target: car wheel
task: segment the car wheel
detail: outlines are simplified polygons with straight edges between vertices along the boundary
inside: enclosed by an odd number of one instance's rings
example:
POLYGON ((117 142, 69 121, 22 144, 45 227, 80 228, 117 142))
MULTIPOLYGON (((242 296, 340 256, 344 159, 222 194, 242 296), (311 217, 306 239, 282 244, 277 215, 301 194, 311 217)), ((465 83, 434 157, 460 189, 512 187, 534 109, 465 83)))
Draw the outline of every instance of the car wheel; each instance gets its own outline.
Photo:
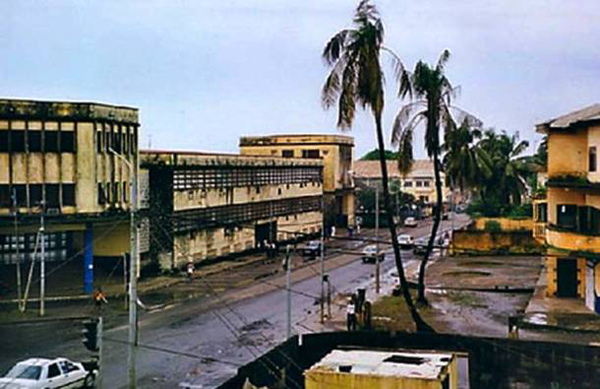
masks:
POLYGON ((91 372, 85 377, 84 384, 84 388, 92 388, 94 387, 95 379, 95 375, 91 372))

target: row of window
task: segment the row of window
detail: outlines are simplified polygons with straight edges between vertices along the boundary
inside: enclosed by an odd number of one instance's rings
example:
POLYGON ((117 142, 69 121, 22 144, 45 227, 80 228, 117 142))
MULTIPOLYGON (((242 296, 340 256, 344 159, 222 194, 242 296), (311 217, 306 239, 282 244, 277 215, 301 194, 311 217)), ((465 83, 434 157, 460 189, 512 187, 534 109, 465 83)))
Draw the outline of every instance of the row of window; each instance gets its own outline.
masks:
MULTIPOLYGON (((416 187, 430 187, 430 181, 428 180, 415 180, 414 183, 416 187)), ((403 183, 404 188, 405 187, 413 187, 413 181, 407 180, 403 183)))
MULTIPOLYGON (((307 150, 301 150, 301 157, 303 158, 316 159, 320 158, 320 153, 318 149, 311 149, 307 150)), ((287 158, 294 158, 295 156, 295 150, 282 150, 282 157, 287 158)))
POLYGON ((13 130, 6 131, 2 130, 0 133, 0 152, 59 152, 72 153, 76 151, 76 140, 74 131, 65 131, 13 130))
POLYGON ((182 232, 189 231, 211 227, 235 224, 274 217, 321 210, 321 196, 311 196, 298 198, 250 203, 220 206, 175 212, 172 217, 173 227, 175 232, 182 232))
POLYGON ((108 125, 100 125, 100 130, 97 130, 96 135, 96 145, 98 154, 103 152, 110 153, 111 149, 120 154, 135 154, 137 147, 137 132, 135 127, 124 126, 124 131, 122 131, 121 126, 108 125))
POLYGON ((174 190, 204 189, 270 185, 303 183, 316 182, 322 182, 322 167, 272 167, 246 168, 237 167, 233 168, 209 168, 187 169, 176 170, 173 172, 174 190))
MULTIPOLYGON (((37 234, 24 234, 19 236, 11 235, 0 235, 0 262, 5 264, 28 261, 35 259, 41 260, 41 240, 37 234), (34 258, 36 244, 38 248, 34 258)), ((69 252, 72 246, 72 235, 67 232, 47 232, 44 237, 45 247, 45 260, 49 261, 62 260, 66 259, 69 252)))
POLYGON ((75 184, 64 184, 26 184, 0 185, 0 207, 5 208, 15 206, 15 202, 18 207, 26 207, 28 208, 41 206, 44 200, 47 208, 59 208, 62 206, 75 206, 75 184))
POLYGON ((98 204, 102 205, 105 204, 111 204, 119 202, 128 202, 128 184, 126 180, 121 183, 117 182, 115 183, 97 183, 98 200, 98 204))
POLYGON ((592 234, 596 234, 600 233, 600 211, 594 207, 588 206, 581 206, 570 204, 559 204, 557 207, 557 226, 577 232, 592 234))

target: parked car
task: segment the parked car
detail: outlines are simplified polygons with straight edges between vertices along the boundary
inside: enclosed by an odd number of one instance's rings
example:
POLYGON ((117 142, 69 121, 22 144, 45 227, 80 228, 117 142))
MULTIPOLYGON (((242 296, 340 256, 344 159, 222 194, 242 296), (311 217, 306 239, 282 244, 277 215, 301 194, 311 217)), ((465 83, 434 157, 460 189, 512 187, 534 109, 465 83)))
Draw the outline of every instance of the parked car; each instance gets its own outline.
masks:
POLYGON ((48 359, 44 358, 31 358, 14 365, 4 377, 0 378, 0 389, 32 389, 75 388, 93 388, 95 379, 95 371, 87 371, 81 363, 73 362, 65 358, 48 359))
POLYGON ((401 248, 405 249, 410 248, 414 245, 414 240, 412 236, 408 234, 403 234, 398 237, 398 244, 399 242, 401 248))
POLYGON ((427 246, 426 244, 421 244, 423 245, 415 245, 413 248, 413 253, 418 256, 423 256, 426 254, 427 246))
POLYGON ((300 250, 302 256, 307 256, 311 258, 315 258, 317 256, 321 254, 321 241, 319 240, 313 240, 308 242, 305 246, 301 247, 300 250))
POLYGON ((378 256, 377 251, 377 246, 375 245, 370 245, 366 247, 365 247, 363 251, 362 260, 363 263, 376 263, 376 259, 378 258, 379 262, 383 261, 385 258, 385 254, 381 251, 378 256))
POLYGON ((404 226, 409 227, 417 227, 418 224, 416 219, 413 217, 407 217, 404 222, 404 226))

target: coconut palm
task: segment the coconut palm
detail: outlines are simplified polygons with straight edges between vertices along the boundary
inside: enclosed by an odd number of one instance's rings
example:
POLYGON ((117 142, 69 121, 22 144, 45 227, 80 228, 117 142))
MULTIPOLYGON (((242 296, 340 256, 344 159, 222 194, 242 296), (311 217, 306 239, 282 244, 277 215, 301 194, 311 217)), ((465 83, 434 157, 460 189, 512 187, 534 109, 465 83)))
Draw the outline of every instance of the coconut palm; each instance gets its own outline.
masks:
MULTIPOLYGON (((322 89, 322 103, 327 110, 337 104, 338 112, 337 126, 344 131, 348 131, 353 124, 357 103, 364 109, 369 109, 374 117, 381 169, 384 204, 391 236, 396 265, 401 283, 402 293, 418 331, 433 331, 421 318, 414 304, 408 289, 394 223, 389 191, 387 167, 385 157, 385 148, 382 125, 382 114, 384 106, 383 72, 380 63, 380 53, 387 49, 383 48, 384 27, 375 6, 368 0, 362 0, 357 7, 353 20, 354 28, 342 30, 333 36, 326 45, 323 52, 323 59, 331 69, 322 89)), ((397 66, 401 68, 401 63, 397 60, 397 66)))
POLYGON ((442 167, 440 159, 441 150, 440 135, 440 127, 447 131, 456 127, 454 122, 466 122, 473 125, 478 123, 477 119, 463 111, 451 105, 452 100, 457 92, 445 75, 444 70, 451 53, 445 49, 434 67, 421 61, 417 63, 413 72, 408 77, 404 71, 399 77, 399 95, 402 99, 408 96, 416 100, 402 107, 395 118, 392 131, 392 143, 399 146, 399 171, 405 174, 410 170, 413 160, 413 142, 414 132, 421 124, 425 124, 425 145, 428 156, 433 160, 436 190, 436 205, 434 209, 434 220, 425 255, 420 263, 418 289, 418 302, 426 304, 424 281, 426 265, 430 256, 441 219, 442 205, 442 184, 440 174, 442 167))

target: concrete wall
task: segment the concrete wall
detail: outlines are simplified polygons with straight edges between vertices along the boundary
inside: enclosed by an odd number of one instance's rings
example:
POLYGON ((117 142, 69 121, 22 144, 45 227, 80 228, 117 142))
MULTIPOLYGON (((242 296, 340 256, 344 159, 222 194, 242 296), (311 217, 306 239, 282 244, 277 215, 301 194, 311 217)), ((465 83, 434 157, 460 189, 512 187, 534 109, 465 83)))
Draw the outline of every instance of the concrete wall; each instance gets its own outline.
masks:
POLYGON ((562 175, 586 175, 588 166, 588 152, 587 129, 573 129, 575 128, 564 131, 551 131, 548 138, 548 174, 549 178, 562 175))
MULTIPOLYGON (((379 376, 372 374, 356 374, 314 370, 309 370, 305 372, 305 389, 312 389, 347 388, 382 389, 392 388, 413 389, 443 389, 441 382, 437 380, 386 376, 379 376)), ((450 384, 449 389, 457 389, 456 383, 450 384)))
POLYGON ((537 241, 533 237, 532 231, 523 230, 492 232, 475 230, 456 230, 453 234, 451 249, 452 253, 457 255, 464 254, 495 254, 500 255, 512 253, 513 254, 531 254, 543 252, 543 246, 537 241))
POLYGON ((529 218, 525 219, 514 219, 502 217, 495 218, 481 217, 473 220, 474 224, 473 227, 477 230, 485 230, 485 224, 490 221, 497 222, 500 226, 503 231, 526 230, 532 230, 534 226, 533 219, 529 218))

